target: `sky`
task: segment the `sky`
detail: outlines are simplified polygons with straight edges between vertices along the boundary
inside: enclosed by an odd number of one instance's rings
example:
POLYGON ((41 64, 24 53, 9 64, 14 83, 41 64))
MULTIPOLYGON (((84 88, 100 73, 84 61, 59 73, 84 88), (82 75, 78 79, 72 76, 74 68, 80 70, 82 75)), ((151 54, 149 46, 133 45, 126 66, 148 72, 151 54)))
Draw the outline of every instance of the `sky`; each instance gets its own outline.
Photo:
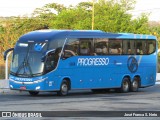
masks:
MULTIPOLYGON (((65 6, 72 5, 70 4, 74 5, 78 4, 80 2, 89 1, 93 1, 91 0, 0 0, 0 16, 6 17, 9 16, 20 16, 29 15, 33 12, 35 8, 40 8, 44 6, 46 4, 54 2, 57 3, 64 4, 65 6)), ((160 23, 160 0, 137 0, 137 2, 134 10, 130 11, 133 15, 135 17, 139 16, 142 12, 149 13, 150 13, 149 20, 152 21, 159 21, 160 23)))
POLYGON ((150 13, 149 20, 152 21, 156 21, 160 22, 160 0, 137 0, 137 2, 134 10, 132 10, 132 13, 134 17, 135 17, 139 16, 142 12, 146 13, 150 13))

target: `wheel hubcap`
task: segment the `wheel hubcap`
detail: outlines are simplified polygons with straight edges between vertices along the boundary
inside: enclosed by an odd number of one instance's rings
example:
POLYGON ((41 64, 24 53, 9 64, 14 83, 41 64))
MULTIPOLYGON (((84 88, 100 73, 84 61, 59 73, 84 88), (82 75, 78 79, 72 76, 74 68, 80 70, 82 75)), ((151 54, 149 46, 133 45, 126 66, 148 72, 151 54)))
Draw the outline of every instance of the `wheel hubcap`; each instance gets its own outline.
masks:
POLYGON ((137 88, 138 85, 136 81, 133 82, 133 87, 136 88, 137 88))
POLYGON ((68 89, 67 85, 65 84, 63 84, 62 87, 62 91, 63 93, 67 93, 68 89))
POLYGON ((124 91, 128 91, 128 87, 129 88, 128 82, 124 82, 123 86, 124 90, 124 91))

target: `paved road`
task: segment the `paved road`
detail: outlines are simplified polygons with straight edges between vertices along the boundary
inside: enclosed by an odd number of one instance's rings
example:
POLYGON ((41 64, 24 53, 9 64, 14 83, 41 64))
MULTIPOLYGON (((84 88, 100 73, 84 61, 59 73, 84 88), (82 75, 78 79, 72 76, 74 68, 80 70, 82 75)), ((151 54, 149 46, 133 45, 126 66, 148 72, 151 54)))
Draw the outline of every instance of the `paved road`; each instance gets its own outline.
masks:
MULTIPOLYGON (((148 88, 143 88, 138 91, 140 92, 121 93, 117 93, 113 91, 105 93, 97 94, 93 94, 90 90, 76 91, 71 91, 69 95, 64 97, 56 96, 56 94, 51 92, 41 93, 37 96, 31 96, 26 92, 13 92, 7 91, 9 92, 0 93, 0 111, 92 111, 96 110, 103 111, 160 111, 160 86, 159 84, 148 88)), ((156 119, 160 119, 158 118, 153 118, 156 119)), ((115 120, 119 119, 115 118, 115 120)), ((140 118, 143 119, 145 118, 140 118)))
POLYGON ((139 92, 121 93, 117 93, 113 91, 106 93, 97 94, 93 94, 90 90, 78 91, 71 91, 69 95, 64 97, 56 96, 56 94, 51 92, 49 93, 41 93, 37 96, 31 96, 26 92, 15 92, 9 93, 11 92, 1 93, 0 96, 0 110, 23 110, 21 111, 28 110, 40 110, 44 111, 49 110, 47 111, 54 110, 105 110, 110 111, 119 110, 148 110, 160 110, 160 101, 159 103, 160 97, 160 85, 156 85, 156 86, 145 88, 140 89, 139 92))

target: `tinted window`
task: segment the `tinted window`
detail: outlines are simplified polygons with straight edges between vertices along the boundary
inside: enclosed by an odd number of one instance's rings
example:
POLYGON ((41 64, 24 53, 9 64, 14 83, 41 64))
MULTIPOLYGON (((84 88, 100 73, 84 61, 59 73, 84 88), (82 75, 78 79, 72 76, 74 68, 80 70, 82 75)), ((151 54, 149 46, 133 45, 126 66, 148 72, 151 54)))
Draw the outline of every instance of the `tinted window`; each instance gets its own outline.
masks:
POLYGON ((118 40, 114 39, 116 40, 109 40, 109 54, 122 54, 122 40, 118 40))
POLYGON ((65 47, 64 53, 64 57, 67 58, 77 55, 79 55, 79 40, 77 39, 69 39, 66 44, 65 47))
POLYGON ((147 48, 148 54, 151 54, 155 51, 156 47, 156 41, 148 41, 147 44, 147 48))
POLYGON ((136 53, 137 55, 141 55, 146 54, 146 40, 137 40, 136 43, 136 53))
POLYGON ((92 45, 92 41, 94 40, 90 39, 86 39, 88 38, 84 39, 80 39, 80 52, 79 50, 81 56, 82 55, 94 55, 93 52, 92 45))
POLYGON ((50 50, 58 48, 63 46, 65 39, 56 39, 49 42, 48 50, 49 49, 50 50))
POLYGON ((135 54, 135 44, 134 40, 123 40, 123 54, 127 54, 129 55, 132 54, 130 55, 135 54))
POLYGON ((95 39, 94 41, 94 45, 95 55, 104 55, 108 54, 108 39, 104 39, 98 38, 100 39, 95 39))

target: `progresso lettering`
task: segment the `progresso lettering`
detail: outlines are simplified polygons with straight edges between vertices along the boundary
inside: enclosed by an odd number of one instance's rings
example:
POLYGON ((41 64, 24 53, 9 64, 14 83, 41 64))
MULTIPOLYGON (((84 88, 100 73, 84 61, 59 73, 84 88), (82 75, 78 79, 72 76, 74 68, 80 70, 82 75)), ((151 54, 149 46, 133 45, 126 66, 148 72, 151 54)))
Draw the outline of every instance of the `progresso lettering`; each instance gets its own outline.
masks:
POLYGON ((77 64, 77 66, 104 66, 109 64, 109 58, 79 58, 77 64))

